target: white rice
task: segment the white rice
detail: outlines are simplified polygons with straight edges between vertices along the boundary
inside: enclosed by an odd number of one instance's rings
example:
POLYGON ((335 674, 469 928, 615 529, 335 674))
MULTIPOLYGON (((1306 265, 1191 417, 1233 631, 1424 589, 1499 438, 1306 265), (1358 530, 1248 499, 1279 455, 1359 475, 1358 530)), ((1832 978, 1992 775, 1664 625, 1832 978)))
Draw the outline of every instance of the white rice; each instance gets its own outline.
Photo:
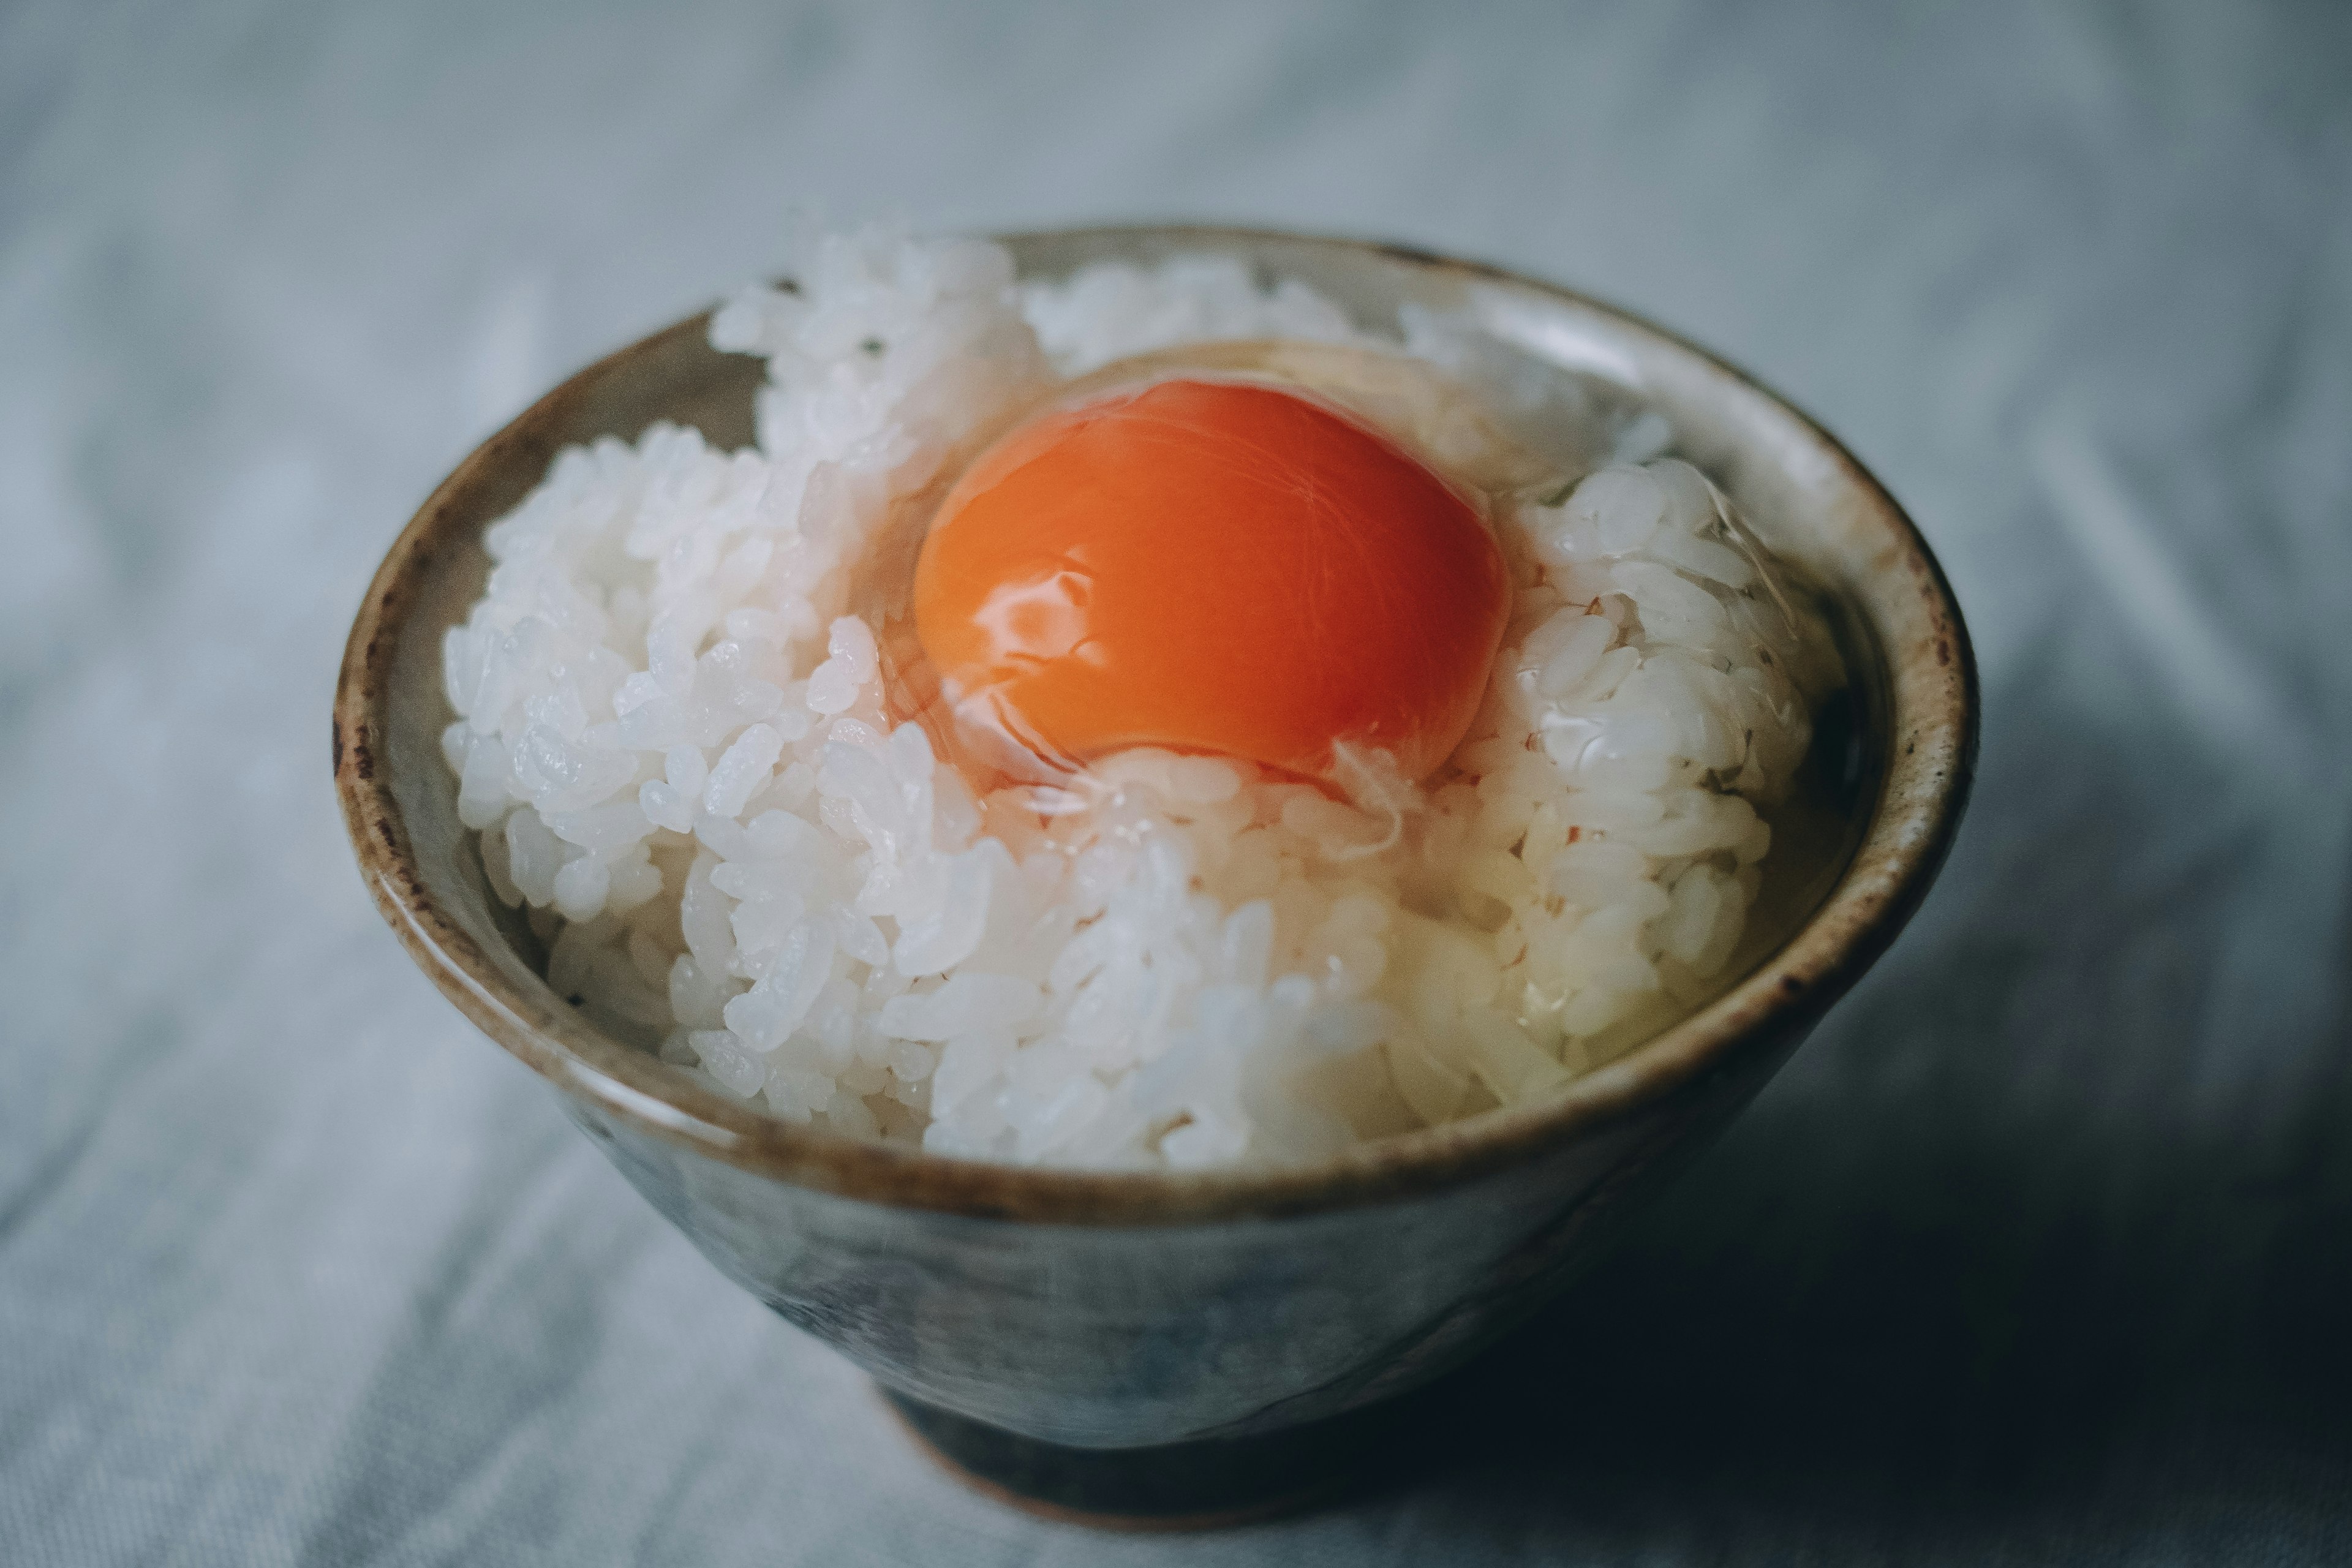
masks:
MULTIPOLYGON (((951 473, 981 437, 1066 376, 1131 353, 1207 338, 1381 342, 1298 281, 1261 288, 1237 262, 1212 258, 1087 268, 1064 283, 1019 287, 997 247, 862 235, 824 240, 790 292, 749 289, 713 320, 714 344, 767 357, 755 449, 728 454, 672 426, 562 453, 544 483, 487 535, 496 569, 467 623, 446 634, 447 757, 492 889, 550 942, 549 981, 599 1022, 783 1119, 990 1160, 1119 1166, 1310 1160, 1354 1142, 1543 1097, 1701 995, 1738 946, 1771 835, 1755 809, 1784 793, 1809 742, 1806 672, 1821 654, 1714 487, 1683 462, 1609 467, 1501 519, 1517 599, 1486 704, 1449 768, 1419 791, 1366 779, 1354 805, 1224 760, 1132 751, 1097 765, 1097 795, 1048 816, 1026 789, 977 798, 917 726, 888 721, 874 629, 851 613, 853 572, 893 505, 951 473)), ((1436 329, 1402 323, 1416 348, 1436 329)))

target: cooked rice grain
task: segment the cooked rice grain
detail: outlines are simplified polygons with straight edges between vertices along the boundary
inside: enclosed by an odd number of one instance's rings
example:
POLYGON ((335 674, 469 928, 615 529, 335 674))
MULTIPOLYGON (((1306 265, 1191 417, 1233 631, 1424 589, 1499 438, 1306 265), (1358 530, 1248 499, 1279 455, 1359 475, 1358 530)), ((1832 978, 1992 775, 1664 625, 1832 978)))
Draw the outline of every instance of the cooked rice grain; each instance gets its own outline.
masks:
POLYGON ((726 453, 672 426, 562 453, 543 484, 486 536, 495 565, 482 598, 446 639, 446 755, 492 890, 549 940, 549 981, 600 1023, 784 1119, 982 1159, 1112 1166, 1309 1160, 1365 1139, 1541 1097, 1699 996, 1737 947, 1771 836, 1758 809, 1786 791, 1810 739, 1804 680, 1821 651, 1716 489, 1683 462, 1610 467, 1499 519, 1517 576, 1516 607, 1486 706, 1449 769, 1416 791, 1366 770, 1351 803, 1226 760, 1131 751, 1093 768, 1094 791, 1045 816, 1025 789, 977 798, 918 727, 889 722, 874 629, 852 613, 853 574, 895 503, 920 494, 1055 379, 1132 353, 1206 338, 1274 336, 1384 345, 1297 280, 1265 289, 1224 258, 1087 268, 1063 283, 1019 286, 997 247, 866 234, 824 240, 791 290, 747 289, 713 320, 714 344, 766 357, 756 449, 726 453))

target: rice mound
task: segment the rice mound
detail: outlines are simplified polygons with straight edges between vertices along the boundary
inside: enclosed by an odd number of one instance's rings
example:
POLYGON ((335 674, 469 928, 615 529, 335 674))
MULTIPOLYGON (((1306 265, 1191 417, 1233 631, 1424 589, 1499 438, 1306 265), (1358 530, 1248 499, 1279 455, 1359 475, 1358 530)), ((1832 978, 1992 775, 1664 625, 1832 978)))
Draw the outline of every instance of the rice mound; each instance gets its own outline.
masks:
MULTIPOLYGON (((978 438, 1066 377, 1120 356, 1197 340, 1271 337, 1397 348, 1295 279, 1266 288, 1225 258, 1088 267, 1063 283, 1020 285, 999 247, 866 233, 822 240, 792 286, 745 290, 713 318, 714 345, 766 358, 754 449, 726 453, 675 426, 561 453, 542 485, 486 534, 494 566, 482 598, 446 637, 446 756, 491 889, 549 943, 549 982, 601 1025, 785 1120, 978 1159, 1123 1167, 1313 1160, 1355 1142, 1544 1097, 1703 995, 1738 945, 1772 836, 1758 811, 1785 793, 1806 749, 1823 647, 1725 500, 1697 470, 1673 458, 1573 474, 1497 519, 1517 587, 1513 616, 1485 706, 1449 767, 1417 789, 1367 769, 1352 801, 1224 759, 1135 750, 1095 764, 1090 793, 1053 803, 1013 786, 979 798, 915 723, 891 723, 875 627, 851 611, 855 572, 892 510, 950 476, 978 438)), ((1442 357, 1443 322, 1403 321, 1404 346, 1442 357)))

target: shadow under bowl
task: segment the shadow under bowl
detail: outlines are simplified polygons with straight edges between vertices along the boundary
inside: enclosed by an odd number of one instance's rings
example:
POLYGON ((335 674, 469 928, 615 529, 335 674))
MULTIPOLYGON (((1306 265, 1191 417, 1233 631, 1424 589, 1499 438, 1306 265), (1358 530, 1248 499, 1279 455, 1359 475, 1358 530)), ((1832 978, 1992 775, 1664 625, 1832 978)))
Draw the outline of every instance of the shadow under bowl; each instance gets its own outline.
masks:
POLYGON ((1569 291, 1475 264, 1378 244, 1242 230, 1141 226, 1021 235, 1005 239, 1024 277, 1057 277, 1087 263, 1213 250, 1309 284, 1370 322, 1412 303, 1467 318, 1508 350, 1571 372, 1599 407, 1654 408, 1775 549, 1804 564, 1842 608, 1867 763, 1845 863, 1801 924, 1713 1003, 1544 1103, 1367 1144, 1314 1167, 1165 1173, 1034 1169, 951 1160, 784 1124, 597 1030, 554 994, 527 956, 536 946, 489 890, 441 756, 440 641, 484 586, 483 531, 538 483, 560 447, 672 420, 728 447, 749 443, 759 363, 709 348, 706 315, 677 323, 576 374, 474 452, 436 489, 391 549, 357 615, 333 713, 335 772, 347 825, 373 897, 415 959, 468 1018, 559 1089, 563 1107, 645 1196, 730 1278, 866 1370, 934 1451, 1014 1500, 1103 1521, 1201 1522, 1252 1516, 1362 1473, 1405 1394, 1467 1358, 1553 1298, 1621 1217, 1741 1108, 1907 921, 1949 849, 1975 763, 1978 699, 1970 647, 1949 586, 1915 529, 1885 491, 1826 432, 1735 369, 1651 325, 1569 291))

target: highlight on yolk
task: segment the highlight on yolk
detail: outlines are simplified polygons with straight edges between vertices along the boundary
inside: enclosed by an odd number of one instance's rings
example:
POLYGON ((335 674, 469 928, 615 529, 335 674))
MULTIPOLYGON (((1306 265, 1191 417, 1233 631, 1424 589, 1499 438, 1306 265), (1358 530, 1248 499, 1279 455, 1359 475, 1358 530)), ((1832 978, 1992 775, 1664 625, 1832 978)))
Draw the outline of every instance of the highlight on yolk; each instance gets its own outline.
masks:
POLYGON ((1318 401, 1263 383, 1177 378, 1041 415, 985 450, 948 494, 921 547, 914 584, 915 633, 950 697, 1041 754, 1081 762, 1135 745, 1232 755, 1314 778, 1332 773, 1335 742, 1391 752, 1406 777, 1424 777, 1454 750, 1476 712, 1509 614, 1509 583, 1499 546, 1470 502, 1393 442, 1318 401))

